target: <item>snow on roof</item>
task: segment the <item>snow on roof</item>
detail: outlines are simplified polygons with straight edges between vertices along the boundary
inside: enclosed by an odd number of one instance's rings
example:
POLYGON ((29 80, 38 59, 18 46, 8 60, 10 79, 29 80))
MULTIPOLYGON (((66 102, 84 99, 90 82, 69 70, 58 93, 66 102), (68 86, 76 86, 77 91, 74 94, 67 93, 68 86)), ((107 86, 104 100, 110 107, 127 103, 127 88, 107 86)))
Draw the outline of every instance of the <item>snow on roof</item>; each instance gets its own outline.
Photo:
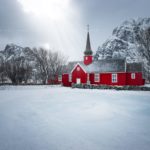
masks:
MULTIPOLYGON (((86 65, 81 61, 76 61, 68 63, 68 64, 65 68, 63 73, 71 73, 72 69, 78 64, 88 73, 95 73, 112 72, 125 72, 126 61, 125 59, 104 59, 96 61, 95 61, 91 64, 90 65, 86 65)), ((141 72, 142 70, 142 63, 128 63, 127 66, 127 72, 141 72)))
POLYGON ((70 73, 77 63, 81 64, 83 62, 79 61, 71 61, 73 62, 69 62, 68 65, 64 66, 63 69, 63 73, 65 74, 66 73, 70 73))
POLYGON ((96 72, 124 72, 125 70, 125 60, 123 59, 106 59, 102 60, 95 61, 91 64, 89 65, 85 65, 82 61, 78 61, 70 62, 68 64, 64 69, 63 73, 70 73, 74 67, 75 67, 77 63, 87 72, 89 73, 96 72))
POLYGON ((125 59, 103 59, 105 60, 101 60, 95 61, 91 64, 88 66, 87 67, 87 72, 91 73, 92 72, 96 72, 96 73, 100 72, 98 73, 105 72, 124 72, 125 70, 125 59))

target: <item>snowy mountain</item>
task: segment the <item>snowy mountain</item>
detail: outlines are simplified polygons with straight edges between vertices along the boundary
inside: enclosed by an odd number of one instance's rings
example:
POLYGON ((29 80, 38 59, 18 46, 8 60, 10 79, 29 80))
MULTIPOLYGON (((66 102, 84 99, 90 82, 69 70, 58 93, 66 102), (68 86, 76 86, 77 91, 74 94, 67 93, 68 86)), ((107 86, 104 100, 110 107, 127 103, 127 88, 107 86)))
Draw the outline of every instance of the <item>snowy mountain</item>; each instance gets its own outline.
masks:
POLYGON ((18 46, 14 44, 7 44, 4 50, 2 51, 0 51, 0 81, 2 82, 7 80, 7 82, 9 78, 13 84, 14 82, 15 84, 23 81, 27 82, 27 80, 32 78, 32 74, 33 70, 35 67, 35 57, 32 57, 31 49, 29 48, 25 48, 18 46))
POLYGON ((29 58, 30 58, 28 54, 30 53, 30 49, 21 47, 14 44, 7 44, 4 50, 2 51, 0 51, 0 56, 1 56, 6 59, 4 60, 7 61, 14 59, 15 60, 21 60, 19 59, 25 60, 29 60, 29 58))
POLYGON ((143 29, 143 30, 149 27, 150 27, 150 18, 143 18, 135 20, 133 19, 124 22, 119 26, 114 29, 110 38, 103 43, 101 47, 99 47, 95 55, 95 60, 101 59, 114 58, 126 58, 127 62, 143 62, 146 70, 149 70, 148 62, 148 60, 145 56, 145 52, 144 49, 139 51, 139 49, 138 45, 136 41, 136 37, 139 31, 143 29))
POLYGON ((5 62, 20 61, 24 64, 27 64, 33 67, 35 67, 35 57, 32 56, 32 54, 31 49, 26 47, 24 48, 14 44, 7 44, 4 50, 2 51, 0 51, 0 57, 4 59, 2 60, 5 60, 5 62))

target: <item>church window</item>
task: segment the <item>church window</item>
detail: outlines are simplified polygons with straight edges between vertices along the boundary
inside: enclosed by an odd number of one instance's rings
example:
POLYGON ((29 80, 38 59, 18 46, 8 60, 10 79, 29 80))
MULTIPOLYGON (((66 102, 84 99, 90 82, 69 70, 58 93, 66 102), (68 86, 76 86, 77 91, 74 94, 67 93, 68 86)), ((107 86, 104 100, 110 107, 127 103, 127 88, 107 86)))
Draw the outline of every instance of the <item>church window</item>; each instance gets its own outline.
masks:
POLYGON ((131 75, 131 79, 135 79, 135 73, 132 73, 131 75))
POLYGON ((112 74, 112 83, 116 83, 117 81, 117 74, 112 74))
POLYGON ((95 82, 99 82, 100 80, 100 75, 99 74, 95 74, 94 76, 94 80, 95 82))
POLYGON ((80 71, 80 67, 77 67, 77 71, 80 71))

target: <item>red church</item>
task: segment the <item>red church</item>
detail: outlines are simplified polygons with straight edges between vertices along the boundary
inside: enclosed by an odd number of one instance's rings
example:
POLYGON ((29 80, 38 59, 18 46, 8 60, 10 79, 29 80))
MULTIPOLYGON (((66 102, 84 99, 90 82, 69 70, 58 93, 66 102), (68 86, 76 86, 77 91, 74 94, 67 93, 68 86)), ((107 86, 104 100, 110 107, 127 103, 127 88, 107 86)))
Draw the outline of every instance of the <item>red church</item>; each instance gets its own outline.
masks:
POLYGON ((86 48, 84 52, 84 60, 82 61, 75 62, 71 62, 66 66, 65 70, 62 75, 62 85, 65 86, 70 86, 73 84, 88 84, 103 85, 120 86, 124 86, 128 85, 133 86, 140 86, 145 84, 145 79, 143 79, 143 72, 142 74, 143 68, 143 64, 141 63, 126 63, 126 59, 110 59, 96 60, 98 61, 93 60, 93 53, 91 48, 89 31, 88 30, 87 37, 86 48))

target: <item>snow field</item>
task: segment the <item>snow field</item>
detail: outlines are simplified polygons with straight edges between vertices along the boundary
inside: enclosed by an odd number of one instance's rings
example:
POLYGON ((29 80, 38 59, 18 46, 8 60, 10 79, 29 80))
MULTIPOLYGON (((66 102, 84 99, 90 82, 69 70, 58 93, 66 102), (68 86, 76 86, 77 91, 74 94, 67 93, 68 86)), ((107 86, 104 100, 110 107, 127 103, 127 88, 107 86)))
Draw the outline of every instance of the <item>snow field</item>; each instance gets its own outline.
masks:
POLYGON ((138 91, 126 91, 104 90, 90 90, 74 89, 57 86, 5 86, 0 88, 0 150, 131 150, 149 150, 150 144, 150 92, 138 91))

